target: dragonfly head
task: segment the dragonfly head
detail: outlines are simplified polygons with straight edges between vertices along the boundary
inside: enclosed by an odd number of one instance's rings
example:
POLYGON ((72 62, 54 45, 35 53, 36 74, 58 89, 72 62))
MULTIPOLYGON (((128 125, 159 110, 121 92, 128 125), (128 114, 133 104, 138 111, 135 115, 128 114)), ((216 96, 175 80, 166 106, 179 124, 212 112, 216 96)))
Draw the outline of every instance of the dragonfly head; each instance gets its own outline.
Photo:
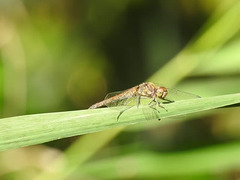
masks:
POLYGON ((158 87, 156 93, 157 97, 163 99, 167 96, 168 92, 166 88, 164 87, 158 87))

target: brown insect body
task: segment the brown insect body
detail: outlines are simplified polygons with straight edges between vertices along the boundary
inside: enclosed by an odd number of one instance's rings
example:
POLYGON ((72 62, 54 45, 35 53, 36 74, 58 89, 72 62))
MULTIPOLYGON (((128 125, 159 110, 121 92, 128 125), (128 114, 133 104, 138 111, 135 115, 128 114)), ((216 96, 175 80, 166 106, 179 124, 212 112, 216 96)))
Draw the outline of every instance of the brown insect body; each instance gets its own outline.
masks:
POLYGON ((143 97, 152 98, 156 103, 156 99, 159 98, 164 99, 167 95, 167 89, 164 87, 160 87, 150 82, 146 82, 126 90, 119 94, 104 100, 93 105, 88 109, 93 109, 104 106, 108 106, 106 105, 109 104, 113 102, 119 101, 133 97, 137 97, 139 100, 140 102, 140 98, 143 97))

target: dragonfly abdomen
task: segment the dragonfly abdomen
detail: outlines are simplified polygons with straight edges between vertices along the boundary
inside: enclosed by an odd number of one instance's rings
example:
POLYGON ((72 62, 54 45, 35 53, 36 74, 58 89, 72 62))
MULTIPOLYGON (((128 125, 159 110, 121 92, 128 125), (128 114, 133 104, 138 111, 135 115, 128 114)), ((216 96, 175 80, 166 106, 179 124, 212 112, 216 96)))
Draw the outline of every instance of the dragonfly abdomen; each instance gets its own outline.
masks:
POLYGON ((94 109, 104 106, 106 106, 107 100, 103 100, 105 101, 102 101, 92 105, 92 106, 89 107, 89 109, 94 109))
POLYGON ((88 108, 91 109, 95 109, 103 106, 107 106, 107 105, 112 103, 116 101, 122 100, 124 98, 121 96, 116 96, 112 97, 108 99, 106 99, 93 105, 88 108))

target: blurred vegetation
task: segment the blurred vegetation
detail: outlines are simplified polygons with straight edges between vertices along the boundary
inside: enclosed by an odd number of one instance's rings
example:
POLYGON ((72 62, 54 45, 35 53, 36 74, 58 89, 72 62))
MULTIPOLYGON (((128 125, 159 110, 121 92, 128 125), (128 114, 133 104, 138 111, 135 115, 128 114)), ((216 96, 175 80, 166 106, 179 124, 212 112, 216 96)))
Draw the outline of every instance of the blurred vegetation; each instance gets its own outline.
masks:
MULTIPOLYGON (((10 1, 2 0, 0 4, 0 112, 1 118, 19 115, 84 109, 103 98, 107 92, 123 90, 147 80, 165 85, 169 87, 174 86, 181 90, 197 94, 203 97, 235 93, 239 92, 240 86, 240 35, 240 3, 235 0, 218 0, 210 1, 202 0, 192 1, 188 0, 168 1, 159 0, 155 1, 133 0, 112 1, 108 0, 96 1, 26 1, 14 0, 10 1)), ((0 179, 62 179, 100 179, 104 178, 117 179, 210 179, 240 179, 239 143, 240 137, 240 112, 238 107, 232 107, 179 118, 171 123, 161 123, 170 120, 168 119, 158 122, 150 122, 125 128, 113 129, 84 136, 64 139, 41 145, 5 151, 0 153, 0 179)))

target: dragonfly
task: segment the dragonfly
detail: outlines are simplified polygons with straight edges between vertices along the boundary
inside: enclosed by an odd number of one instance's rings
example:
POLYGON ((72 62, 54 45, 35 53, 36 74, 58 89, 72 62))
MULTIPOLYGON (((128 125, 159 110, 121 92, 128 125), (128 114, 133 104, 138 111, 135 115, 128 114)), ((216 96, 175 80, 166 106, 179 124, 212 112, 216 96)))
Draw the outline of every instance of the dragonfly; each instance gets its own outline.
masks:
MULTIPOLYGON (((175 89, 167 88, 163 86, 159 86, 151 82, 145 82, 143 83, 138 85, 124 91, 116 92, 111 93, 107 94, 104 100, 90 106, 89 109, 94 109, 106 106, 108 107, 121 106, 125 106, 132 105, 132 103, 135 99, 135 104, 138 108, 141 103, 141 99, 151 99, 150 103, 148 104, 150 108, 151 108, 157 111, 156 106, 157 105, 167 111, 162 105, 164 102, 167 103, 171 103, 175 101, 175 100, 188 99, 195 98, 199 98, 200 96, 180 91, 175 89)), ((123 112, 122 111, 118 117, 119 118, 120 116, 123 112)))

